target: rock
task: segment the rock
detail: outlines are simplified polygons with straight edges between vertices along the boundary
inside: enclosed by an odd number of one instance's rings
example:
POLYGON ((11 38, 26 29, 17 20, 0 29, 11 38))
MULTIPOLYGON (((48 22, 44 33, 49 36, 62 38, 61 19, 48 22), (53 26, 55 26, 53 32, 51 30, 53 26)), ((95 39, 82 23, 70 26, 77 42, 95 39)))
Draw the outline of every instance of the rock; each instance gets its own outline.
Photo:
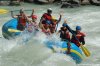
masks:
POLYGON ((42 4, 46 4, 53 3, 55 1, 53 0, 34 0, 35 3, 42 4))
POLYGON ((79 7, 80 6, 79 2, 78 2, 71 0, 70 1, 64 2, 61 7, 62 8, 70 8, 79 7))
POLYGON ((80 3, 83 5, 92 4, 93 5, 100 6, 100 0, 84 0, 80 3))
POLYGON ((93 5, 100 6, 100 0, 89 0, 89 2, 93 5))

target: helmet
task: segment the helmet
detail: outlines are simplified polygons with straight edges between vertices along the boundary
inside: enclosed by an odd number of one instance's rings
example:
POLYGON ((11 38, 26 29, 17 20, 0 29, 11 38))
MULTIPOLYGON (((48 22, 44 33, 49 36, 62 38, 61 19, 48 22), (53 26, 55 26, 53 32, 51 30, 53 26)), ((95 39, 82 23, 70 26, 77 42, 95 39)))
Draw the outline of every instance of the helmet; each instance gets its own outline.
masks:
POLYGON ((52 16, 52 20, 57 20, 55 16, 52 16))
POLYGON ((76 26, 76 30, 81 30, 81 27, 80 26, 76 26))
POLYGON ((20 9, 20 13, 23 13, 25 11, 22 9, 20 9))
POLYGON ((48 13, 52 12, 52 10, 53 9, 49 8, 47 10, 48 13))
POLYGON ((67 27, 65 26, 68 24, 64 23, 62 25, 63 27, 67 27))
POLYGON ((37 16, 35 15, 30 16, 33 18, 31 19, 37 19, 37 16))

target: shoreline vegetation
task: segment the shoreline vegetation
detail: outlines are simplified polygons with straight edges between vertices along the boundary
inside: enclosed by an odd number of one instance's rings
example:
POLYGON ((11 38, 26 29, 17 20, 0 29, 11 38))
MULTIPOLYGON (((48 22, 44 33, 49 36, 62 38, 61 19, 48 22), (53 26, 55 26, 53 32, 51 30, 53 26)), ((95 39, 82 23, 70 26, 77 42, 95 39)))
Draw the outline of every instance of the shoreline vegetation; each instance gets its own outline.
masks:
POLYGON ((27 2, 28 3, 33 3, 41 5, 48 4, 56 3, 57 4, 61 5, 61 8, 71 8, 78 7, 82 5, 91 5, 100 6, 100 0, 0 0, 0 6, 4 6, 2 5, 9 6, 21 6, 21 3, 27 2))

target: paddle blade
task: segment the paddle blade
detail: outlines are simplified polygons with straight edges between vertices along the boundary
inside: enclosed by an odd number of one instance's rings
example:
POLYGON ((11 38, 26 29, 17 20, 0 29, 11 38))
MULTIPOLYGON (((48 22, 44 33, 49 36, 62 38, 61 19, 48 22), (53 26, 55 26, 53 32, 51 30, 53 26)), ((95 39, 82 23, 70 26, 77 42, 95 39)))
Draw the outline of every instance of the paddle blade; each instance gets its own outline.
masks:
POLYGON ((91 55, 88 49, 82 45, 81 44, 81 48, 85 55, 88 57, 91 55))
POLYGON ((2 9, 0 9, 0 14, 3 14, 8 13, 8 10, 2 9))
POLYGON ((8 29, 9 32, 22 32, 20 30, 12 29, 8 29))

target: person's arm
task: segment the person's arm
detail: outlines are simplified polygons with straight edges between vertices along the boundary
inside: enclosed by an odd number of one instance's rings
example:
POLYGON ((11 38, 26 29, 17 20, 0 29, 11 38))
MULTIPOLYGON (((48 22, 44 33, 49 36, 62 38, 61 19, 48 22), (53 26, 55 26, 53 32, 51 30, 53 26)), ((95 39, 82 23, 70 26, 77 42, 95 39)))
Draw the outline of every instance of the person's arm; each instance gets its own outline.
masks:
POLYGON ((26 15, 23 9, 22 8, 23 15, 27 22, 32 22, 31 19, 30 21, 27 15, 26 15))
POLYGON ((17 18, 19 16, 14 16, 13 11, 11 11, 11 17, 13 18, 17 18))
POLYGON ((34 13, 34 9, 32 9, 32 12, 31 17, 34 13))
POLYGON ((66 27, 69 31, 70 32, 73 34, 73 33, 72 29, 68 26, 68 21, 65 19, 63 24, 66 24, 66 27))
POLYGON ((58 23, 61 21, 62 15, 61 13, 60 16, 57 22, 58 23))
POLYGON ((44 19, 45 21, 44 15, 43 15, 40 20, 40 22, 41 24, 44 19))
POLYGON ((33 17, 31 16, 34 15, 34 9, 32 9, 32 12, 30 16, 27 17, 29 18, 33 17))
POLYGON ((56 34, 58 34, 62 31, 60 29, 56 34))
POLYGON ((39 23, 39 27, 43 29, 44 29, 44 27, 42 23, 43 20, 45 20, 44 16, 43 18, 44 14, 41 18, 39 23))

